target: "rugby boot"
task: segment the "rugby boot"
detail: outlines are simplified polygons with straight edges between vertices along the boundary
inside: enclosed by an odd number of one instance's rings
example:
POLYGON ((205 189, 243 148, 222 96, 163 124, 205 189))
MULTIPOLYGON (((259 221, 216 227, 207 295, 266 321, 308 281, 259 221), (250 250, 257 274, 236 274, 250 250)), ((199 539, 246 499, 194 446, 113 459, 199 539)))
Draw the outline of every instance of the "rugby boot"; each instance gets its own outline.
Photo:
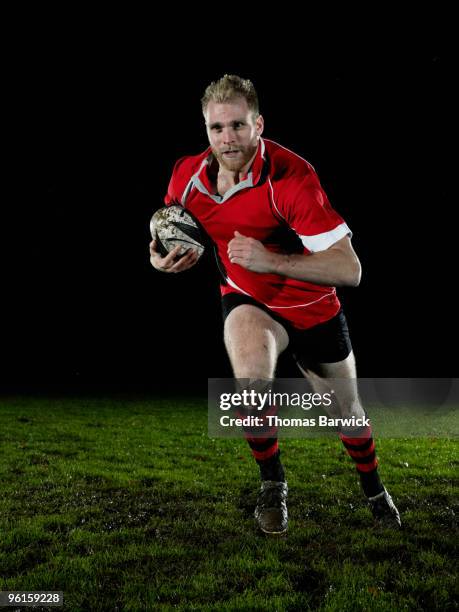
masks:
POLYGON ((390 527, 401 528, 401 521, 399 513, 391 497, 384 487, 384 490, 376 496, 368 498, 370 506, 376 525, 384 527, 390 527))
POLYGON ((288 525, 288 514, 286 502, 288 493, 288 487, 286 482, 263 480, 261 486, 254 514, 256 520, 260 528, 265 534, 274 535, 279 535, 286 532, 288 525))

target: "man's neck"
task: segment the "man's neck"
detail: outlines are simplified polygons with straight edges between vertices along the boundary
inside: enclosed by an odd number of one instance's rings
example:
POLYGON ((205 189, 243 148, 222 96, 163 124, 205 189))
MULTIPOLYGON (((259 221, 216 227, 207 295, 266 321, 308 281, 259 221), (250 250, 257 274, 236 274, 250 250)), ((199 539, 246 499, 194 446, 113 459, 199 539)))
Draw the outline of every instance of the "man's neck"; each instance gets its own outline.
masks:
POLYGON ((252 165, 257 153, 257 150, 250 160, 240 169, 235 171, 229 170, 219 164, 218 167, 218 177, 222 178, 228 183, 232 185, 238 184, 247 174, 249 170, 252 165))

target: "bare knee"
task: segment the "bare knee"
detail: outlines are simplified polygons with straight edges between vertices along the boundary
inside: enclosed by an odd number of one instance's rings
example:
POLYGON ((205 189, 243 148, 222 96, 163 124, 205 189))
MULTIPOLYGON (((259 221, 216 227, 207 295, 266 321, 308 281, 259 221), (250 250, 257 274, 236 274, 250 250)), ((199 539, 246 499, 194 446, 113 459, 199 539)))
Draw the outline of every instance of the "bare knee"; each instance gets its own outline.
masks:
POLYGON ((358 387, 354 354, 351 352, 346 359, 340 362, 318 364, 317 371, 304 370, 299 363, 298 366, 315 391, 321 394, 328 393, 332 393, 334 400, 328 412, 337 417, 348 418, 353 416, 357 417, 361 417, 365 415, 358 393, 358 387))
POLYGON ((224 330, 224 341, 233 369, 236 378, 273 379, 278 356, 288 346, 288 336, 284 328, 270 317, 267 313, 256 307, 245 304, 234 309, 227 317, 224 330))

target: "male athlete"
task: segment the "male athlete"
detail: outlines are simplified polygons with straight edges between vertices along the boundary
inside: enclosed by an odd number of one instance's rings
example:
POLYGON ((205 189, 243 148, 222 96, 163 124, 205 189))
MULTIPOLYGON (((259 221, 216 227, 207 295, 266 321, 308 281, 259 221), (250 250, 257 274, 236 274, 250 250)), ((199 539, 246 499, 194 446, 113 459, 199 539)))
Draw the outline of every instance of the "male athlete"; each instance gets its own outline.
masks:
MULTIPOLYGON (((224 281, 221 286, 225 345, 236 379, 273 380, 279 355, 288 348, 293 354, 300 369, 316 389, 324 390, 328 378, 346 379, 346 383, 338 398, 341 417, 365 417, 356 388, 356 367, 345 317, 336 294, 335 286, 358 286, 362 268, 351 244, 351 232, 342 218, 333 210, 313 168, 307 161, 275 142, 261 138, 265 124, 259 110, 257 94, 251 81, 232 75, 227 75, 208 86, 201 101, 210 147, 199 155, 182 157, 175 165, 164 203, 179 203, 197 217, 215 244, 224 281)), ((261 487, 254 515, 262 531, 271 535, 286 532, 288 521, 286 501, 288 491, 276 433, 263 438, 245 435, 261 472, 261 487)), ((379 477, 371 426, 340 430, 339 436, 354 462, 376 523, 397 527, 401 525, 399 513, 379 477)), ((191 250, 176 262, 179 246, 165 257, 160 257, 154 239, 150 245, 151 265, 161 272, 176 273, 190 269, 197 261, 197 253, 191 250)))

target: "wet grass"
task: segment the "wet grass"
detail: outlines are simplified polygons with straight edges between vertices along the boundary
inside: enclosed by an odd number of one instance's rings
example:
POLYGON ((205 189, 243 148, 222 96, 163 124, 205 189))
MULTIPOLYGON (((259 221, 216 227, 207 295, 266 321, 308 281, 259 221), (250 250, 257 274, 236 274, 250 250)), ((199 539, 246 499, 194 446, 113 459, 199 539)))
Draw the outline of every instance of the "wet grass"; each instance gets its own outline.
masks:
POLYGON ((381 439, 378 444, 382 475, 401 512, 405 528, 400 532, 374 529, 350 461, 337 439, 285 440, 283 457, 288 476, 290 525, 287 538, 267 539, 257 532, 252 518, 259 478, 244 441, 207 438, 207 407, 203 400, 156 400, 11 398, 0 403, 0 590, 63 590, 68 610, 445 610, 457 609, 457 570, 454 562, 457 504, 457 441, 443 438, 381 439))

